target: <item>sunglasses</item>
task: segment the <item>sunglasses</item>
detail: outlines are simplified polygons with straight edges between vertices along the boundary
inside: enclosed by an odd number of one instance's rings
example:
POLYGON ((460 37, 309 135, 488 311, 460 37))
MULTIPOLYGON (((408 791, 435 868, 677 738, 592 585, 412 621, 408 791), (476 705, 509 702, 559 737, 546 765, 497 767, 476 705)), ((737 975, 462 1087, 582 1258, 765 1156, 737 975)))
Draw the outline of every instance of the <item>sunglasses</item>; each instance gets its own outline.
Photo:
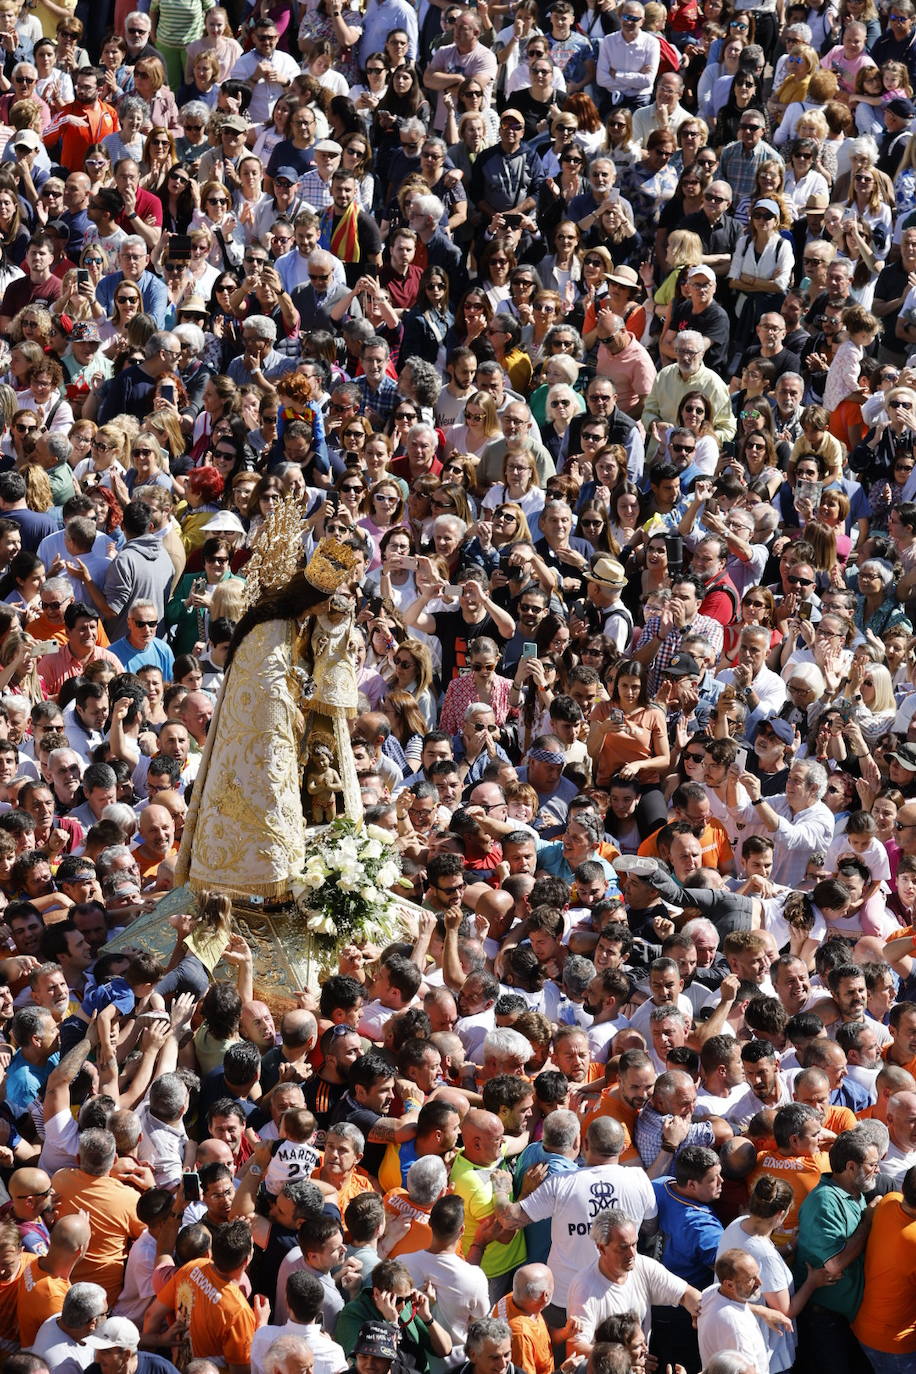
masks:
POLYGON ((797 586, 810 587, 815 585, 814 579, 808 579, 799 577, 794 575, 790 575, 787 580, 790 585, 797 586))
POLYGON ((685 751, 685 759, 695 764, 702 764, 705 760, 705 754, 701 753, 696 753, 689 751, 685 751))
MULTIPOLYGON (((134 619, 133 624, 138 628, 156 628, 158 624, 158 620, 144 620, 134 619)), ((209 560, 213 562, 217 560, 209 560)))

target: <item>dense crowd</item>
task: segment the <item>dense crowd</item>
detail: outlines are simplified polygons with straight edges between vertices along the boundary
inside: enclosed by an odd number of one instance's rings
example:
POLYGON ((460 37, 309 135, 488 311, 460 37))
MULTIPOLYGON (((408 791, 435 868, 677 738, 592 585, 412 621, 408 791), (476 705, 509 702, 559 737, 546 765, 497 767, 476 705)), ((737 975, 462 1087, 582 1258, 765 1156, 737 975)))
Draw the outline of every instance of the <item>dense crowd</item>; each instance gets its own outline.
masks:
POLYGON ((146 13, 118 0, 0 1, 0 1374, 766 1374, 915 1374, 916 1359, 916 405, 916 11, 912 0, 481 0, 153 1, 146 13), (172 915, 164 958, 122 940, 176 884, 176 857, 210 725, 236 647, 259 530, 291 498, 303 512, 303 559, 328 535, 356 552, 359 705, 351 745, 364 814, 400 853, 406 928, 392 945, 350 944, 317 989, 291 987, 285 1008, 260 1001, 255 958, 226 895, 172 915))

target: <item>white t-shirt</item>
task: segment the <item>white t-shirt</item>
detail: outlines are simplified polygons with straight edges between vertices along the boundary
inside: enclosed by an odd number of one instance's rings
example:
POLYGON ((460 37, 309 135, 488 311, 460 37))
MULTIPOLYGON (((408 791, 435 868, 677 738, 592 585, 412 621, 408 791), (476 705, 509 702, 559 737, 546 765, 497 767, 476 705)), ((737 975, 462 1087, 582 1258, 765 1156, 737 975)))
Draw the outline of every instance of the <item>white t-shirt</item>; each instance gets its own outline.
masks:
POLYGON ((282 1140, 272 1158, 266 1172, 264 1181, 266 1190, 274 1196, 278 1195, 286 1183, 292 1180, 308 1180, 320 1159, 319 1151, 309 1144, 286 1140, 282 1140))
MULTIPOLYGON (((746 1233, 741 1225, 742 1218, 736 1218, 724 1231, 718 1245, 717 1257, 729 1249, 741 1249, 756 1259, 761 1274, 761 1289, 763 1293, 773 1293, 787 1290, 790 1295, 794 1294, 794 1279, 790 1269, 769 1238, 746 1233)), ((762 1337, 768 1349, 770 1374, 778 1374, 791 1368, 796 1358, 797 1344, 795 1333, 777 1333, 759 1322, 762 1337)))
POLYGON ((845 834, 841 834, 834 839, 827 852, 825 860, 825 869, 831 872, 835 871, 840 856, 851 853, 868 867, 872 881, 888 881, 891 876, 888 854, 883 844, 873 837, 864 851, 857 854, 853 851, 845 834))
POLYGON ((599 1063, 606 1063, 609 1053, 611 1043, 616 1034, 630 1025, 626 1017, 621 1016, 613 1020, 592 1025, 588 1031, 588 1042, 591 1061, 599 1063))
POLYGON ((437 1294, 432 1314, 450 1331, 455 1346, 464 1344, 469 1324, 489 1314, 491 1309, 487 1280, 479 1266, 471 1264, 455 1253, 434 1253, 424 1250, 401 1255, 400 1260, 408 1269, 417 1288, 421 1288, 428 1279, 437 1294))
POLYGON ((726 1298, 721 1293, 717 1283, 703 1291, 698 1330, 701 1361, 705 1366, 714 1355, 724 1350, 736 1350, 745 1356, 752 1367, 764 1374, 770 1369, 769 1356, 758 1320, 748 1309, 747 1305, 726 1298))
POLYGON ((49 1117, 44 1123, 45 1131, 43 1144, 39 1162, 40 1168, 52 1176, 58 1169, 76 1166, 78 1162, 79 1144, 79 1129, 69 1109, 65 1109, 49 1117))
POLYGON ((142 1328, 143 1317, 154 1296, 152 1284, 152 1274, 155 1267, 158 1246, 156 1239, 147 1229, 132 1245, 127 1259, 123 1287, 113 1311, 114 1316, 127 1318, 142 1328))
POLYGON ((561 1307, 567 1306, 567 1293, 576 1275, 581 1273, 584 1253, 588 1253, 590 1225, 602 1211, 612 1207, 622 1210, 637 1227, 657 1215, 657 1203, 651 1183, 642 1168, 615 1164, 604 1164, 552 1175, 521 1204, 530 1221, 551 1220, 551 1245, 549 1264, 555 1280, 554 1304, 561 1307))
MULTIPOLYGON (((630 1027, 642 1034, 647 1041, 651 1040, 650 1026, 651 1016, 656 1007, 655 1003, 650 998, 638 1007, 629 1018, 630 1027)), ((677 998, 677 1007, 691 1024, 693 1019, 693 1007, 691 1001, 685 994, 681 993, 677 998)))
MULTIPOLYGON (((629 1311, 636 1311, 648 1339, 650 1333, 652 1305, 677 1306, 688 1286, 684 1280, 671 1273, 661 1264, 643 1255, 637 1255, 634 1267, 622 1284, 612 1283, 599 1271, 597 1259, 584 1272, 580 1272, 570 1285, 567 1302, 568 1316, 578 1318, 582 1323, 581 1337, 584 1341, 593 1342, 595 1327, 608 1316, 629 1311)), ((765 1360, 756 1367, 764 1374, 767 1368, 765 1360)))

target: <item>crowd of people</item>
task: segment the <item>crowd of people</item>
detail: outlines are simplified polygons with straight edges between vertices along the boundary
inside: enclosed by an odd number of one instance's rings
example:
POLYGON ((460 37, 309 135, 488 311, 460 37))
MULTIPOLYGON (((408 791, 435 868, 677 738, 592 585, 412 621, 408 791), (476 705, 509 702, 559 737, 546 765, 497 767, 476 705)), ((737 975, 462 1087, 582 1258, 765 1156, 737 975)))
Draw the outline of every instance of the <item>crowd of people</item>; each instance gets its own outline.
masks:
POLYGON ((913 1374, 916 1369, 916 372, 916 11, 912 0, 476 0, 153 1, 146 10, 107 0, 0 0, 0 1374, 790 1374, 913 1374), (228 897, 214 890, 171 918, 165 959, 125 939, 175 885, 178 852, 212 718, 241 637, 260 530, 292 501, 303 514, 303 560, 330 537, 355 561, 357 708, 350 745, 364 814, 399 854, 406 926, 392 945, 350 944, 317 989, 291 987, 285 1008, 260 1001, 256 961, 228 897))

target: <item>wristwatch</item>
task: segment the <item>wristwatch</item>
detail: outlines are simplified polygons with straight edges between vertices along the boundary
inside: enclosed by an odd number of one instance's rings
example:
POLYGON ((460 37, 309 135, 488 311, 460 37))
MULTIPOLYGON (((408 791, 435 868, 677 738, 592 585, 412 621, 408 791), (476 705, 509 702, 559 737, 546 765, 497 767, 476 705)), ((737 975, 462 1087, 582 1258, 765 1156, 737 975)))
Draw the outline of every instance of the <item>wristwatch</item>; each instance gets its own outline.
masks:
POLYGON ((252 1163, 249 1167, 249 1174, 257 1178, 263 1177, 263 1169, 258 1163, 252 1163))
POLYGON ((766 801, 766 798, 762 797, 752 800, 751 804, 756 807, 762 804, 766 801))

